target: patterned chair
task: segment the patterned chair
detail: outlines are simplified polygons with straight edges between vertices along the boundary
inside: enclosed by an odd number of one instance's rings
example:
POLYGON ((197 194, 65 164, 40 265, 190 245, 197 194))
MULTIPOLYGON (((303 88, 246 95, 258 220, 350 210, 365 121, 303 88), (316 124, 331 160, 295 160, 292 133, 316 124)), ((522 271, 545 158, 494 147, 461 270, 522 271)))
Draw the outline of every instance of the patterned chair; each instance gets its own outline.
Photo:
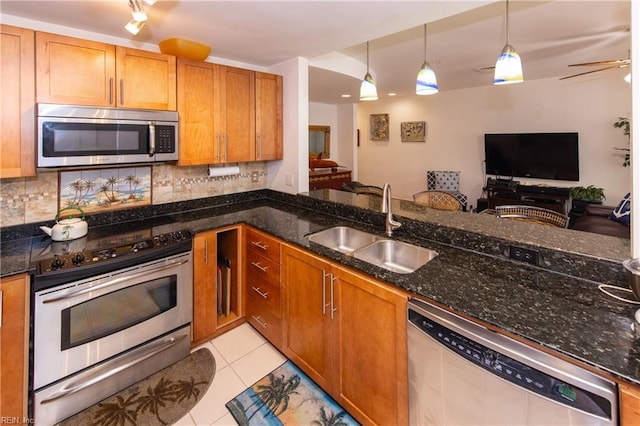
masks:
POLYGON ((448 210, 453 211, 458 210, 462 210, 462 204, 458 199, 449 192, 434 190, 428 190, 420 192, 413 195, 414 202, 428 207, 440 210, 448 210))
POLYGON ((534 206, 520 205, 503 205, 495 207, 496 217, 512 219, 543 225, 554 226, 565 228, 568 226, 569 220, 568 216, 558 212, 534 206))
POLYGON ((434 190, 443 191, 449 193, 459 200, 462 206, 462 210, 466 212, 467 204, 467 196, 459 191, 460 175, 460 171, 427 171, 427 190, 434 190))

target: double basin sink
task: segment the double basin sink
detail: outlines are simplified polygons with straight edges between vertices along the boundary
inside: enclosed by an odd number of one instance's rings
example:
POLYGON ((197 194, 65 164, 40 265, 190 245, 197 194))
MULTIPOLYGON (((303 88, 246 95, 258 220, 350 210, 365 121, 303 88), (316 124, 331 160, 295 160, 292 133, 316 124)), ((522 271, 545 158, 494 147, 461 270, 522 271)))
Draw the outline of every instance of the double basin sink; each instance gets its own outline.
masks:
POLYGON ((437 256, 438 252, 421 247, 398 241, 385 238, 346 226, 336 226, 306 236, 309 241, 352 256, 358 259, 397 273, 406 274, 413 272, 437 256))

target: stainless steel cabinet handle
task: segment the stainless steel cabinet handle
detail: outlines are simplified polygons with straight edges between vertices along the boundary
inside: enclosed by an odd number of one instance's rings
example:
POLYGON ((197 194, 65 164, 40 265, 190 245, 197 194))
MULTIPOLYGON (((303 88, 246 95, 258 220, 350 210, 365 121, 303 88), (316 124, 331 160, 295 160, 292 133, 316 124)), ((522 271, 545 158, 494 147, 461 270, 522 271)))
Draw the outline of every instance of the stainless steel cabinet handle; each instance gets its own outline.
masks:
MULTIPOLYGON (((132 367, 147 359, 180 343, 188 335, 184 335, 176 339, 173 337, 163 342, 158 343, 155 348, 150 348, 150 351, 141 356, 115 368, 109 369, 81 383, 70 383, 68 387, 63 387, 51 396, 40 403, 44 405, 66 397, 101 382, 118 373, 124 370, 132 367)), ((138 354, 132 353, 131 355, 135 356, 138 354)))
POLYGON ((124 81, 122 78, 120 81, 120 101, 121 105, 124 105, 124 81))
POLYGON ((82 289, 57 297, 47 299, 42 302, 44 304, 56 302, 62 300, 69 299, 80 295, 98 290, 107 287, 118 284, 122 282, 131 280, 146 276, 154 272, 160 271, 182 265, 190 261, 187 259, 179 262, 176 262, 149 270, 145 270, 144 272, 128 275, 116 278, 98 285, 82 289))
POLYGON ((258 149, 257 158, 260 159, 262 155, 261 137, 260 133, 258 136, 257 134, 257 147, 258 149))
POLYGON ((260 263, 258 262, 251 262, 252 265, 264 272, 267 272, 268 268, 268 267, 260 265, 260 263))
MULTIPOLYGON (((323 269, 322 290, 322 305, 323 315, 326 314, 326 308, 332 306, 332 302, 327 303, 326 296, 326 279, 332 277, 332 273, 327 273, 323 269)), ((331 297, 333 297, 333 288, 332 290, 333 285, 331 282, 331 297)))
POLYGON ((208 264, 208 240, 205 240, 204 243, 204 254, 205 264, 208 264))
POLYGON ((224 162, 228 161, 227 154, 227 135, 225 132, 223 136, 224 138, 224 156, 223 160, 224 162))
POLYGON ((156 143, 156 134, 155 123, 153 122, 149 122, 149 135, 150 139, 149 150, 149 157, 153 157, 155 155, 156 143))
POLYGON ((335 306, 334 293, 334 285, 336 278, 333 274, 330 274, 330 307, 331 319, 334 319, 334 313, 338 310, 335 306))
POLYGON ((252 286, 252 290, 253 290, 265 299, 268 299, 268 292, 263 292, 258 288, 254 286, 252 286))
POLYGON ((112 105, 113 103, 113 88, 114 80, 115 79, 111 78, 109 80, 109 104, 112 105))
POLYGON ((3 293, 4 292, 0 291, 0 328, 2 327, 3 309, 3 293))
POLYGON ((221 143, 220 142, 220 135, 218 132, 216 135, 216 149, 217 147, 216 160, 220 162, 221 143))
POLYGON ((268 329, 268 324, 264 322, 260 321, 261 317, 253 315, 252 314, 252 318, 261 326, 266 329, 267 327, 268 329))
POLYGON ((267 250, 267 245, 259 241, 251 241, 251 244, 263 250, 267 250))

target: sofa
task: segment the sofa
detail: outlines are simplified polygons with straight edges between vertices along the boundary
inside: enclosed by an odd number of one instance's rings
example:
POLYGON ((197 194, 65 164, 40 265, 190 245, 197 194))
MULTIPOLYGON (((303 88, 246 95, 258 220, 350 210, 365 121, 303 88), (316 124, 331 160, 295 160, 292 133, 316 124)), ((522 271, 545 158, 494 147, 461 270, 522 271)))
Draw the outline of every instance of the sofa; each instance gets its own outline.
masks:
POLYGON ((590 204, 585 206, 584 213, 573 220, 570 228, 577 230, 630 239, 630 226, 611 219, 610 216, 615 206, 609 206, 590 204))

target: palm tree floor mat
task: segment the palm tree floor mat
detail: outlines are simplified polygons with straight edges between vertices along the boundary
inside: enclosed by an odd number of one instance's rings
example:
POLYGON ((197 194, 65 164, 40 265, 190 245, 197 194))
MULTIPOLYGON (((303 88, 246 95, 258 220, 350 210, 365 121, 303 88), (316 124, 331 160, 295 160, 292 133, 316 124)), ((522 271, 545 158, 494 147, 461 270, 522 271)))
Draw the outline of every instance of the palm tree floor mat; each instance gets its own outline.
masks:
POLYGON ((360 425, 357 421, 352 417, 316 384, 290 361, 286 362, 258 381, 226 404, 226 406, 239 425, 259 426, 264 425, 307 425, 330 426, 343 426, 360 425))
POLYGON ((202 348, 170 366, 93 405, 61 422, 57 426, 104 426, 108 425, 139 426, 157 426, 174 424, 188 413, 204 395, 212 382, 216 369, 215 359, 209 350, 202 348))

